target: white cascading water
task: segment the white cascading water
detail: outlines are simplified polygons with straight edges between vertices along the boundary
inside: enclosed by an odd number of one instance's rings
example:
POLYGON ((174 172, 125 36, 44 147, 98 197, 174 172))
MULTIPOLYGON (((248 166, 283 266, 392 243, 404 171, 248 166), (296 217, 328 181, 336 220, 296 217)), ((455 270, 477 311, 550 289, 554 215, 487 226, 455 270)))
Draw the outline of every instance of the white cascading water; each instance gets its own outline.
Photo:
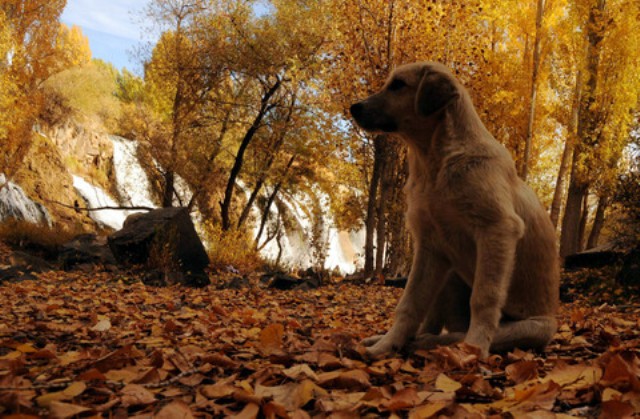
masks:
POLYGON ((118 136, 109 136, 113 144, 113 160, 115 171, 116 185, 122 205, 141 206, 153 208, 157 206, 153 201, 150 191, 150 184, 146 173, 140 164, 137 154, 138 143, 118 136))
MULTIPOLYGON (((326 252, 323 267, 328 270, 337 270, 343 274, 351 274, 357 269, 364 247, 364 228, 354 232, 340 231, 335 227, 335 222, 329 210, 329 196, 325 193, 316 189, 309 194, 298 194, 294 197, 281 196, 280 201, 293 217, 297 228, 285 232, 281 239, 282 251, 279 259, 283 264, 293 268, 305 268, 314 266, 314 251, 311 241, 313 234, 313 223, 310 216, 313 206, 313 200, 317 200, 321 203, 322 229, 320 235, 320 239, 326 252)), ((261 255, 270 260, 276 260, 280 251, 276 239, 272 239, 261 250, 261 255)), ((273 227, 280 214, 277 206, 272 206, 268 224, 273 227)), ((258 226, 253 233, 257 234, 258 226)))
POLYGON ((79 194, 86 202, 87 208, 97 210, 89 212, 89 216, 99 225, 109 227, 117 230, 122 228, 124 222, 130 211, 114 209, 97 209, 107 207, 119 207, 118 203, 101 188, 93 185, 79 176, 73 175, 73 186, 79 194))
MULTIPOLYGON (((321 239, 327 252, 324 268, 332 270, 337 269, 344 274, 354 273, 364 245, 364 231, 352 232, 337 231, 329 210, 329 197, 321 191, 314 191, 312 196, 305 194, 299 194, 294 197, 280 196, 280 202, 287 207, 287 212, 294 216, 296 227, 285 232, 280 242, 283 248, 280 259, 281 263, 292 268, 305 268, 314 266, 314 258, 311 243, 313 224, 311 217, 314 200, 320 199, 322 204, 322 216, 324 220, 321 239)), ((151 196, 148 178, 137 157, 137 142, 114 136, 109 136, 113 143, 116 187, 120 196, 119 203, 123 206, 134 206, 157 207, 151 196)), ((116 200, 110 197, 101 189, 90 184, 74 175, 74 186, 87 202, 88 208, 96 208, 102 206, 117 206, 116 200)), ((121 228, 125 218, 134 211, 114 210, 103 210, 89 213, 95 221, 116 229, 121 228)), ((274 238, 261 251, 262 256, 269 260, 275 260, 279 252, 278 244, 274 238)), ((185 181, 178 177, 176 183, 179 195, 188 199, 191 193, 185 181)), ((273 206, 269 223, 273 226, 277 221, 278 209, 273 206)), ((192 217, 197 227, 200 214, 196 213, 192 217)), ((238 181, 240 190, 248 194, 242 183, 238 181)), ((254 207, 254 215, 260 211, 254 207)), ((253 234, 257 234, 257 225, 253 234)))
MULTIPOLYGON (((147 176, 137 158, 137 142, 116 136, 110 136, 113 146, 113 161, 115 170, 116 186, 120 199, 114 199, 101 188, 91 184, 78 176, 73 175, 74 187, 86 202, 88 208, 93 209, 108 206, 114 207, 121 206, 139 206, 152 208, 156 207, 151 197, 150 186, 147 176)), ((117 230, 121 228, 127 216, 138 211, 134 210, 98 210, 89 212, 90 217, 99 224, 110 227, 117 230)))
POLYGON ((42 223, 51 226, 52 220, 48 211, 44 206, 31 200, 25 193, 19 185, 7 180, 5 175, 0 173, 0 222, 8 218, 13 218, 26 221, 32 223, 42 223))

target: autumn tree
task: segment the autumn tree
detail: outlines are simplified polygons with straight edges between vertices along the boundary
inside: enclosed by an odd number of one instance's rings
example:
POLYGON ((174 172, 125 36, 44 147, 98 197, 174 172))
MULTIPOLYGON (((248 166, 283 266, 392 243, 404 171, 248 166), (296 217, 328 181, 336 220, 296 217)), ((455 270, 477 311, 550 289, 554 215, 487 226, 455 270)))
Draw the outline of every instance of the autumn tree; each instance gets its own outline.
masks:
POLYGON ((60 24, 59 19, 67 0, 7 0, 0 3, 0 20, 2 20, 0 40, 2 70, 2 83, 8 88, 2 92, 4 105, 0 120, 0 130, 3 134, 1 150, 2 170, 9 173, 18 169, 22 157, 29 147, 32 129, 46 101, 42 87, 44 82, 53 74, 67 68, 87 62, 90 57, 88 42, 77 28, 68 29, 60 24))
POLYGON ((639 68, 640 38, 637 33, 638 24, 634 17, 640 12, 637 4, 610 0, 596 0, 576 3, 572 9, 581 19, 581 31, 586 47, 583 74, 582 92, 578 110, 577 136, 572 160, 571 175, 565 211, 562 224, 561 255, 565 256, 583 249, 590 211, 589 194, 594 189, 599 199, 594 226, 596 234, 591 240, 592 245, 597 243, 597 232, 601 227, 612 189, 612 184, 617 176, 621 155, 630 139, 630 129, 639 97, 640 79, 637 75, 639 68))
MULTIPOLYGON (((327 75, 337 110, 350 120, 346 111, 352 103, 367 96, 381 87, 388 74, 399 64, 422 60, 440 61, 450 66, 467 84, 484 77, 485 57, 489 42, 483 35, 487 32, 484 22, 485 3, 481 1, 465 2, 422 2, 406 0, 388 1, 329 2, 334 31, 327 50, 327 64, 331 70, 327 75)), ((368 192, 365 219, 366 236, 365 255, 365 275, 371 275, 375 269, 379 274, 386 263, 384 256, 387 245, 392 236, 395 243, 407 243, 403 223, 399 220, 403 212, 404 198, 400 190, 406 176, 404 158, 405 153, 399 143, 384 135, 372 137, 354 130, 350 148, 361 168, 362 182, 358 187, 368 192), (393 226, 392 232, 386 226, 393 226), (377 246, 373 245, 377 236, 377 246)), ((397 257, 405 257, 409 249, 405 248, 386 252, 397 257)), ((392 264, 396 266, 403 265, 396 260, 392 264)))

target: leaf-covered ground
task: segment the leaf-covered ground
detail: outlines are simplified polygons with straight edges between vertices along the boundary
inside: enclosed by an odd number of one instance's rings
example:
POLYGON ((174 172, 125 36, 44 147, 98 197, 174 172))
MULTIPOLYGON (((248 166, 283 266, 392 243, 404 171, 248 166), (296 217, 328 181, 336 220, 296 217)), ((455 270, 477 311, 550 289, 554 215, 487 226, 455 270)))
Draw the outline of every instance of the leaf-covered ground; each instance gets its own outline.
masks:
POLYGON ((637 305, 594 305, 583 298, 576 287, 565 290, 574 301, 563 305, 560 315, 561 328, 544 354, 518 351, 479 362, 472 348, 456 346, 374 361, 367 360, 358 342, 365 336, 381 333, 390 326, 393 309, 402 291, 395 288, 334 283, 309 291, 281 291, 264 288, 257 279, 241 290, 219 289, 214 285, 204 289, 146 287, 134 278, 110 273, 76 273, 52 272, 40 274, 39 280, 0 284, 0 414, 12 418, 51 417, 147 417, 176 418, 201 417, 412 417, 531 417, 578 416, 616 418, 640 414, 640 310, 637 305))

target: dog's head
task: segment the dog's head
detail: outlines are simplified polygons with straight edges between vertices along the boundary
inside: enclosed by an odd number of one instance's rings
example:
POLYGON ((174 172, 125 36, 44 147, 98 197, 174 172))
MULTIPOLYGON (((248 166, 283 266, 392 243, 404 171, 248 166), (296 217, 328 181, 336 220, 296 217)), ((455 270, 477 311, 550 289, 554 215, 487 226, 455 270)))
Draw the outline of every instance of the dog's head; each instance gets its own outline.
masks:
POLYGON ((406 132, 414 130, 418 126, 424 126, 424 118, 433 118, 459 97, 460 93, 459 83, 448 69, 442 64, 430 62, 403 65, 397 68, 390 76, 381 90, 368 98, 351 106, 350 111, 358 125, 367 131, 376 132, 406 132))

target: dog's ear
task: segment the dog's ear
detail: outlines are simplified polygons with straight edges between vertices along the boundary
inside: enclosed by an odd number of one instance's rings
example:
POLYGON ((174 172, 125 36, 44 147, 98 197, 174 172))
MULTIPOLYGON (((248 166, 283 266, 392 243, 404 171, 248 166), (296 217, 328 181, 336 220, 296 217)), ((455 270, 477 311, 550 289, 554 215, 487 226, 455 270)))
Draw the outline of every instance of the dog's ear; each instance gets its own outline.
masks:
POLYGON ((460 95, 453 81, 445 75, 435 71, 431 71, 426 67, 423 75, 417 90, 415 101, 416 112, 420 115, 425 116, 431 115, 442 109, 460 95))

